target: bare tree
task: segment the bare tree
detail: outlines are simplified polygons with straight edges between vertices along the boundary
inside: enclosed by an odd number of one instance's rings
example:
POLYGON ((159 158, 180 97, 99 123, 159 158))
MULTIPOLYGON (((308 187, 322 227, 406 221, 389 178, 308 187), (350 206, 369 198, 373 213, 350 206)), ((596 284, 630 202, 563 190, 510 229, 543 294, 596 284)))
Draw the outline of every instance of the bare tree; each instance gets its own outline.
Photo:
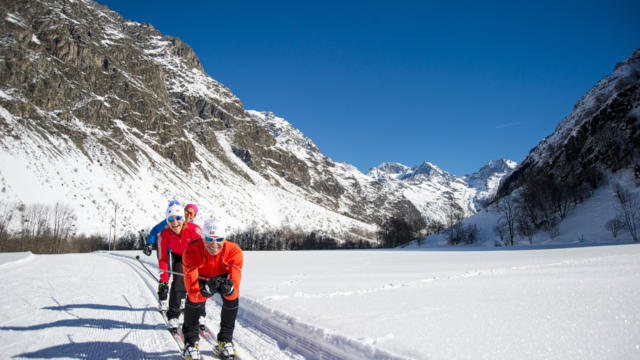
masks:
POLYGON ((614 184, 614 195, 618 202, 618 206, 620 213, 620 217, 626 229, 628 230, 632 237, 633 241, 638 242, 638 228, 640 224, 640 203, 637 197, 635 196, 621 185, 619 184, 614 184))
POLYGON ((43 204, 32 204, 30 205, 26 205, 22 213, 21 226, 22 226, 21 237, 22 246, 26 249, 39 253, 46 253, 50 251, 50 244, 47 238, 50 234, 51 229, 50 224, 50 219, 51 213, 50 208, 43 204))
POLYGON ((619 233, 625 228, 625 224, 624 223, 620 218, 616 217, 616 218, 610 220, 605 224, 605 228, 611 232, 613 237, 616 238, 619 233))
POLYGON ((528 218, 520 213, 516 217, 516 230, 519 235, 528 239, 530 244, 533 244, 533 237, 535 233, 535 229, 534 225, 530 222, 528 218))
POLYGON ((9 228, 14 212, 11 205, 3 202, 4 203, 0 203, 0 213, 4 214, 0 218, 0 252, 11 251, 13 250, 10 241, 11 241, 10 237, 9 228))
POLYGON ((444 194, 447 201, 446 215, 447 217, 447 227, 446 231, 448 235, 449 240, 449 244, 454 245, 458 244, 461 240, 460 233, 462 228, 462 224, 458 225, 464 218, 464 213, 462 208, 455 200, 452 193, 449 192, 444 194))
POLYGON ((508 242, 512 247, 514 244, 514 240, 516 233, 516 203, 514 199, 513 195, 508 195, 501 198, 497 201, 495 206, 497 214, 499 215, 498 225, 505 229, 504 233, 508 238, 508 242))
MULTIPOLYGON (((506 243, 505 238, 505 230, 500 224, 496 223, 493 228, 494 232, 497 234, 500 239, 500 247, 505 246, 506 243)), ((498 243, 496 240, 496 247, 498 243)))
POLYGON ((569 188, 566 184, 559 183, 551 180, 549 184, 549 195, 552 209, 559 216, 561 220, 565 219, 570 209, 571 201, 570 193, 569 188))
POLYGON ((69 205, 63 204, 58 202, 54 205, 52 218, 53 220, 53 224, 51 244, 51 253, 60 253, 64 250, 63 246, 70 238, 73 235, 75 228, 76 217, 73 211, 69 205))

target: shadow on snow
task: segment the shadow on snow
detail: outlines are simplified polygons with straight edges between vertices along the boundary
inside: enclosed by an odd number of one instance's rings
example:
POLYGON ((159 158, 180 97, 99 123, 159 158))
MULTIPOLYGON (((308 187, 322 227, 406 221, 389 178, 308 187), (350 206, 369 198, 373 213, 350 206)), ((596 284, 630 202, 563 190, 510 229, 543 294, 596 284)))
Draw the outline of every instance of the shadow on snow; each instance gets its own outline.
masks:
POLYGON ((98 310, 121 311, 157 311, 157 307, 132 308, 130 307, 114 305, 90 304, 69 304, 71 305, 51 306, 45 307, 41 309, 60 311, 66 311, 76 309, 93 309, 98 310))
POLYGON ((153 352, 146 352, 141 350, 135 345, 129 343, 117 342, 80 342, 54 346, 42 349, 37 351, 15 355, 13 358, 30 358, 49 359, 62 358, 102 360, 111 359, 179 359, 183 358, 175 351, 153 352))
POLYGON ((0 330, 21 331, 29 331, 40 330, 59 327, 72 327, 91 328, 108 330, 115 329, 128 329, 149 330, 166 329, 165 324, 134 324, 122 321, 106 319, 100 319, 83 318, 79 319, 71 319, 59 320, 54 322, 28 326, 4 326, 0 327, 0 330))

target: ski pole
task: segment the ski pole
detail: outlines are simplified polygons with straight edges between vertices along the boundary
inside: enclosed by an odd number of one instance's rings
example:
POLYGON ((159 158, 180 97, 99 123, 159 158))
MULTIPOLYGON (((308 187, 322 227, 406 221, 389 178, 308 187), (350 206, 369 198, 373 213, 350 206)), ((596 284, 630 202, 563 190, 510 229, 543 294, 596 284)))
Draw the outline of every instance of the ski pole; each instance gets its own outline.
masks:
MULTIPOLYGON (((155 279, 158 280, 144 264, 140 259, 139 255, 136 255, 136 258, 155 279)), ((179 276, 185 276, 181 273, 180 273, 168 270, 159 270, 168 273, 179 276)), ((202 276, 199 276, 199 279, 203 280, 207 280, 209 279, 202 276)))
POLYGON ((138 255, 136 255, 136 258, 147 272, 157 281, 159 281, 157 277, 152 273, 140 259, 140 256, 138 255))

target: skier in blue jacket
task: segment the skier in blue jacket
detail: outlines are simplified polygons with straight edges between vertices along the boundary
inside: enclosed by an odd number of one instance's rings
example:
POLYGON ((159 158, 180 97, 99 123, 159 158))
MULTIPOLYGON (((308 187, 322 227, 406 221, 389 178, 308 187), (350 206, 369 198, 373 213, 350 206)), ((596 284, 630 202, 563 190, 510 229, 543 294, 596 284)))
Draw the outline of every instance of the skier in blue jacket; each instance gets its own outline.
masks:
MULTIPOLYGON (((157 224, 150 230, 149 234, 146 238, 146 243, 143 249, 143 253, 149 257, 152 253, 153 247, 157 245, 158 234, 168 226, 166 219, 164 219, 157 224)), ((193 222, 198 211, 198 208, 196 204, 187 204, 184 209, 185 211, 185 221, 189 223, 193 222)), ((179 204, 179 202, 173 199, 169 204, 169 206, 173 205, 174 203, 179 204)))

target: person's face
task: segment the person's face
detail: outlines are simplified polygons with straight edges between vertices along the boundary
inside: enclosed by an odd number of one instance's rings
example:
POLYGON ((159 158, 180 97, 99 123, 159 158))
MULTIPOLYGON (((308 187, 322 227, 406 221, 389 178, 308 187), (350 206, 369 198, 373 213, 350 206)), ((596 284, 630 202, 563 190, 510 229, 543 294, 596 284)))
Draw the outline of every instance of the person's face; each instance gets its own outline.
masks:
POLYGON ((188 223, 193 223, 195 216, 195 212, 193 211, 194 210, 190 208, 185 210, 185 221, 188 223))
POLYGON ((215 256, 216 255, 222 250, 223 246, 225 240, 223 238, 221 241, 217 241, 217 239, 213 239, 205 237, 203 240, 205 248, 210 254, 215 256), (211 241, 208 240, 211 239, 211 241))
POLYGON ((185 220, 183 216, 172 216, 167 218, 167 222, 172 231, 176 234, 179 235, 182 229, 185 222, 185 220))

